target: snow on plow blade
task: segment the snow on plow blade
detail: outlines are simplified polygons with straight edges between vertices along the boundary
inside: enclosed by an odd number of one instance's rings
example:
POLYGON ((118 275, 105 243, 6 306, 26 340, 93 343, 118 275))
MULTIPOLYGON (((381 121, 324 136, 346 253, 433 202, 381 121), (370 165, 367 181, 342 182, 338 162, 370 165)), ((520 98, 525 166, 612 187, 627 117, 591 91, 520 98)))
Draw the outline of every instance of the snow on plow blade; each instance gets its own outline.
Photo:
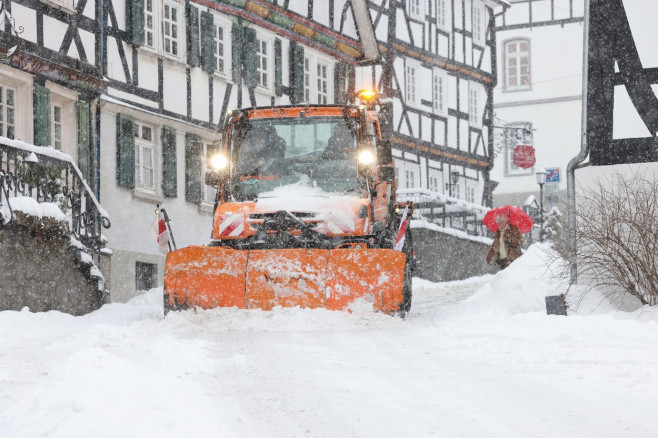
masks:
POLYGON ((192 246, 168 253, 165 270, 165 300, 169 307, 175 309, 190 307, 210 308, 219 307, 232 307, 269 310, 276 306, 288 307, 325 308, 332 310, 343 310, 358 298, 365 298, 372 301, 375 310, 391 313, 397 312, 403 300, 403 289, 405 254, 387 249, 288 249, 243 251, 217 247, 192 246))

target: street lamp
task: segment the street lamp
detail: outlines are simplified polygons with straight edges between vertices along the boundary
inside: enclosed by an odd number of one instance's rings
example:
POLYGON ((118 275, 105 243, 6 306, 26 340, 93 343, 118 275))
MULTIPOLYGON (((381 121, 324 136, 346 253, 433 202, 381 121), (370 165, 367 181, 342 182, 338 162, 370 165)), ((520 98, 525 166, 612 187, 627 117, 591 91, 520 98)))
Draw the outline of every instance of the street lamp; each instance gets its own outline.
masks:
POLYGON ((456 185, 458 183, 460 175, 459 171, 453 171, 451 172, 450 173, 450 178, 451 182, 445 184, 447 190, 448 189, 449 191, 449 196, 452 196, 452 186, 456 185))
POLYGON ((547 172, 543 167, 539 167, 536 172, 536 180, 540 187, 540 234, 539 238, 540 242, 543 242, 544 226, 544 221, 543 214, 544 216, 543 201, 543 186, 546 182, 546 178, 547 172))

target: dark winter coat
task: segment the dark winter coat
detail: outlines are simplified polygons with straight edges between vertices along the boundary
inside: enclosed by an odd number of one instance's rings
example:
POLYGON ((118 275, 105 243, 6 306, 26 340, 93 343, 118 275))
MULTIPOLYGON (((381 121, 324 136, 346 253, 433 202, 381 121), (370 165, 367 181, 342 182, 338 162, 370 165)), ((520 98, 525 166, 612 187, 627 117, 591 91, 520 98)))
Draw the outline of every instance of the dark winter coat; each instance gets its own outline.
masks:
MULTIPOLYGON (((504 234, 504 241, 507 253, 507 259, 510 263, 522 255, 523 237, 518 227, 508 224, 504 234)), ((500 229, 495 232, 494 240, 487 253, 486 258, 487 263, 495 262, 499 259, 500 241, 501 234, 500 229)))

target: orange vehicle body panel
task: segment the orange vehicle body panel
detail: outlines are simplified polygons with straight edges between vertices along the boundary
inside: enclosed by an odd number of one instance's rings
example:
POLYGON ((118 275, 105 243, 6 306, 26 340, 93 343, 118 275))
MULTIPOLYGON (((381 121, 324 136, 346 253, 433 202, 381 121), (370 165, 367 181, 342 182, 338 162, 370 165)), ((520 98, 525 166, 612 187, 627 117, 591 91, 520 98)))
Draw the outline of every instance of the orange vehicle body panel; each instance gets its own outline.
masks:
POLYGON ((403 300, 402 293, 405 254, 387 249, 286 249, 242 251, 217 247, 199 247, 193 246, 168 253, 166 265, 165 290, 171 303, 184 303, 188 306, 201 308, 230 307, 270 310, 275 307, 326 308, 330 310, 344 310, 354 301, 362 297, 371 301, 375 310, 391 314, 396 312, 403 300))

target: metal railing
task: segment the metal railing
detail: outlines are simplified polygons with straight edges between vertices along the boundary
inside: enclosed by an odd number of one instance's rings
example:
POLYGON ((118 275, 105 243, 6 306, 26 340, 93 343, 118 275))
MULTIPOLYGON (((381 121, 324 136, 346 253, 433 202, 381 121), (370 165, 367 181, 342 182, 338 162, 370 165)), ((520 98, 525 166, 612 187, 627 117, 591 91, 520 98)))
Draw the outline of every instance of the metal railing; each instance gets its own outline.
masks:
POLYGON ((95 252, 99 252, 105 245, 105 239, 101 233, 102 228, 109 228, 111 224, 109 216, 101 206, 85 181, 81 172, 69 155, 48 147, 40 147, 0 136, 0 209, 4 209, 9 215, 0 214, 0 227, 9 224, 15 217, 8 199, 18 197, 30 197, 39 202, 47 202, 56 203, 67 217, 71 233, 85 246, 95 252))
POLYGON ((458 230, 465 232, 469 235, 475 236, 492 237, 492 233, 483 225, 482 220, 489 208, 468 202, 439 193, 424 189, 410 188, 410 189, 397 189, 397 200, 402 201, 414 201, 414 207, 413 218, 422 220, 446 228, 458 230))

